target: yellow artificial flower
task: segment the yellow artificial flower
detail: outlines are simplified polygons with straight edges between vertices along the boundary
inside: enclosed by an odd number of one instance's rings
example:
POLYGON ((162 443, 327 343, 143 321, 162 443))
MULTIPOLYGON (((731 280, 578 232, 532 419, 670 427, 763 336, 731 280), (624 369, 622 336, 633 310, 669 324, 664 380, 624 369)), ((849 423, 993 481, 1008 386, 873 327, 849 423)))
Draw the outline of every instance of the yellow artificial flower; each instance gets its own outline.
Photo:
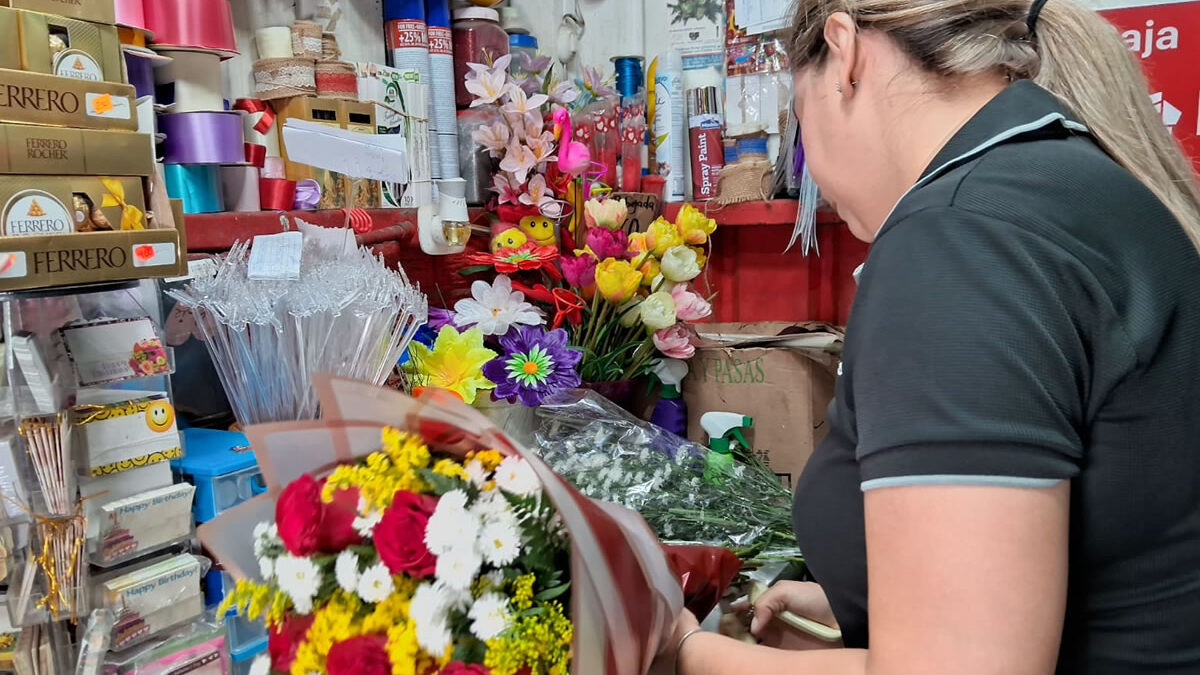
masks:
POLYGON ((437 461, 432 469, 433 473, 450 478, 454 478, 469 482, 469 476, 463 466, 457 462, 448 458, 444 458, 437 461))
POLYGON ((699 275, 701 270, 697 260, 697 255, 694 250, 686 246, 681 245, 670 248, 662 258, 661 267, 662 274, 667 280, 678 283, 690 281, 699 275))
POLYGON ((710 218, 690 204, 685 204, 678 213, 675 220, 680 235, 687 244, 694 245, 701 245, 707 242, 708 238, 717 229, 717 223, 714 219, 710 218))
POLYGON ((597 289, 608 302, 619 305, 631 299, 642 282, 642 274, 634 268, 629 261, 610 258, 598 263, 595 274, 596 284, 597 289))
POLYGON ((410 370, 422 386, 438 388, 453 392, 469 405, 475 402, 477 391, 494 389, 495 385, 482 374, 482 366, 499 355, 483 345, 483 333, 475 328, 460 333, 451 326, 443 326, 439 332, 432 350, 414 341, 410 347, 410 370))
POLYGON ((640 305, 640 317, 644 325, 653 332, 673 326, 677 320, 675 303, 671 293, 664 291, 659 291, 649 295, 640 305))
POLYGON ((482 464, 486 471, 491 472, 495 470, 503 460, 503 456, 499 451, 493 450, 484 450, 486 451, 472 452, 467 455, 468 460, 473 459, 477 460, 482 464))
POLYGON ((706 267, 708 260, 707 256, 706 256, 704 247, 700 246, 693 246, 688 247, 697 254, 697 264, 702 270, 706 267))
POLYGON ((635 258, 640 255, 649 253, 650 247, 648 244, 646 232, 638 232, 629 235, 627 252, 631 258, 635 258))
POLYGON ((646 232, 646 244, 656 257, 660 258, 672 247, 684 244, 684 239, 680 236, 678 226, 660 217, 649 226, 646 232))

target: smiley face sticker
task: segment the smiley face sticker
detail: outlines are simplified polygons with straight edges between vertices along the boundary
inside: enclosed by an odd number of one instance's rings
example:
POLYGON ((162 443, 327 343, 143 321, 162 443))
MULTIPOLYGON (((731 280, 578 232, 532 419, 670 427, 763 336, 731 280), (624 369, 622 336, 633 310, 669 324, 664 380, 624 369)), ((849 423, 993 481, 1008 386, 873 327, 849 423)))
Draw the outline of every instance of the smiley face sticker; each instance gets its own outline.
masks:
POLYGON ((159 433, 165 432, 170 429, 174 422, 175 417, 173 408, 169 402, 164 400, 151 402, 146 409, 145 413, 145 417, 147 425, 152 431, 159 433))

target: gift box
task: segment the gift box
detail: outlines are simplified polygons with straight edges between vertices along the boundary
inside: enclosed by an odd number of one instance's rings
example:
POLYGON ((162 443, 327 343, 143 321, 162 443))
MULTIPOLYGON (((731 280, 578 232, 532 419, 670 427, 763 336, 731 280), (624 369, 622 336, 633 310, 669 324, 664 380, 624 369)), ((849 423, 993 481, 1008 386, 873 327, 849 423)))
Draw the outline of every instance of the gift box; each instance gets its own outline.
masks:
POLYGON ((15 9, 23 9, 104 24, 116 24, 116 14, 113 0, 0 0, 0 7, 7 7, 15 9))
MULTIPOLYGON (((376 129, 374 104, 350 101, 309 97, 295 97, 273 102, 277 115, 277 124, 281 130, 288 119, 298 119, 327 125, 332 127, 374 134, 376 129)), ((315 208, 326 209, 346 208, 352 206, 360 208, 375 208, 380 204, 378 189, 355 189, 356 181, 335 172, 289 161, 286 144, 281 144, 281 155, 285 164, 286 179, 296 181, 315 179, 321 185, 321 199, 315 208)))
POLYGON ((55 175, 63 176, 84 175, 151 176, 155 171, 153 139, 151 135, 120 131, 108 131, 9 124, 0 124, 0 174, 55 175))
POLYGON ((9 122, 94 129, 120 129, 132 131, 137 129, 134 87, 127 85, 85 80, 8 69, 0 71, 0 122, 9 122))
POLYGON ((73 79, 124 83, 123 61, 118 30, 115 26, 98 24, 83 20, 34 12, 0 8, 0 15, 16 15, 15 23, 20 27, 19 39, 15 40, 20 58, 19 66, 6 66, 73 79))
MULTIPOLYGON (((108 404, 75 405, 70 412, 77 465, 80 471, 92 476, 108 475, 182 457, 180 437, 174 419, 174 412, 164 393, 153 396, 108 404)), ((187 506, 190 511, 190 493, 187 506)))
POLYGON ((134 177, 55 176, 0 175, 0 203, 6 204, 0 215, 0 236, 63 235, 84 232, 145 229, 146 225, 146 205, 142 179, 134 177))

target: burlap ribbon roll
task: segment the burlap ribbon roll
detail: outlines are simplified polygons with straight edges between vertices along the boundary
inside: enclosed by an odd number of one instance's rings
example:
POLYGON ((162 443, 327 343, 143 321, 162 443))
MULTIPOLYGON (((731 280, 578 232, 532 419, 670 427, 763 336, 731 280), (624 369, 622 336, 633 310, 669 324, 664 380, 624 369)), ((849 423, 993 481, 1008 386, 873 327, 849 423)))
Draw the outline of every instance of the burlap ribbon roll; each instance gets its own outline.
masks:
POLYGON ((319 60, 326 61, 336 61, 340 59, 341 55, 341 51, 335 35, 327 32, 322 34, 322 54, 319 60))
POLYGON ((315 70, 315 78, 317 94, 322 97, 351 100, 358 100, 356 72, 352 63, 337 61, 321 61, 316 63, 315 70))
POLYGON ((773 175, 773 165, 765 159, 750 159, 727 165, 721 170, 716 194, 713 199, 714 204, 727 205, 767 199, 773 175))
POLYGON ((297 96, 315 95, 317 90, 315 76, 314 61, 306 58, 280 58, 276 59, 261 59, 254 62, 253 68, 256 90, 256 97, 262 100, 273 100, 297 96))
POLYGON ((323 44, 322 39, 322 27, 314 21, 298 20, 291 25, 292 36, 292 52, 295 57, 317 60, 322 57, 323 44))

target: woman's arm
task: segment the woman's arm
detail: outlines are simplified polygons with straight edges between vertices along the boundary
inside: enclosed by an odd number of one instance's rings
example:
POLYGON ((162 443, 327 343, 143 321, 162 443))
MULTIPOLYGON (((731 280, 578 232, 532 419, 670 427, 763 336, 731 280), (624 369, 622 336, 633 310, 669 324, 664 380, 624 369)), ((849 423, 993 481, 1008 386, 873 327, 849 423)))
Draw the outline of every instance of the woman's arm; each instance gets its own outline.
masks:
POLYGON ((1051 488, 1024 488, 932 485, 873 489, 864 494, 868 562, 871 649, 789 652, 741 643, 712 634, 693 634, 678 655, 677 672, 686 675, 727 675, 762 672, 833 675, 963 675, 1047 675, 1054 672, 1064 616, 1067 581, 1069 483, 1064 481, 1051 488))

